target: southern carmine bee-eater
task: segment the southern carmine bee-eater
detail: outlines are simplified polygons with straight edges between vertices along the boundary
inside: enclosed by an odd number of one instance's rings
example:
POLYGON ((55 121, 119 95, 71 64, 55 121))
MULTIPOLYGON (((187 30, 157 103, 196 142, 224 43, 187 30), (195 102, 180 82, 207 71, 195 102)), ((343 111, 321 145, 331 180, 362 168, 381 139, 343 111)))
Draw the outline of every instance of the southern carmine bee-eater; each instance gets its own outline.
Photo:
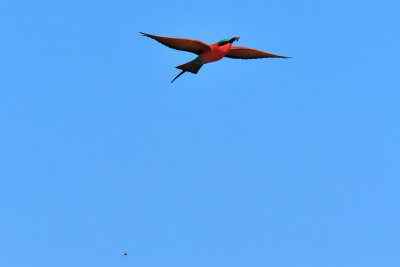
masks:
POLYGON ((197 74, 202 65, 208 63, 220 60, 224 57, 243 59, 272 58, 289 58, 289 57, 273 54, 259 50, 245 47, 233 47, 232 43, 239 40, 239 37, 234 37, 230 39, 225 39, 211 45, 208 45, 198 40, 182 38, 168 37, 158 36, 140 32, 144 36, 149 37, 171 48, 194 53, 198 55, 198 57, 191 61, 182 65, 175 67, 182 70, 171 82, 171 83, 181 75, 187 71, 192 73, 197 74))

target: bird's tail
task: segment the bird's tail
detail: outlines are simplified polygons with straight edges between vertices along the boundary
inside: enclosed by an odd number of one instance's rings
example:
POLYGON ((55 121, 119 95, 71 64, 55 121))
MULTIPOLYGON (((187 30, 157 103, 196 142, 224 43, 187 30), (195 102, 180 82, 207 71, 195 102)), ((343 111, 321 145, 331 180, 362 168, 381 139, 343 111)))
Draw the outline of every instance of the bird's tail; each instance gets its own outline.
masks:
POLYGON ((182 65, 175 67, 182 70, 191 72, 192 73, 197 74, 200 68, 202 67, 203 63, 198 61, 197 59, 196 59, 182 65))
POLYGON ((175 67, 182 70, 171 82, 171 83, 181 75, 187 71, 192 73, 197 74, 200 68, 202 67, 203 63, 200 61, 196 59, 182 65, 175 67))
POLYGON ((170 82, 172 83, 180 76, 187 71, 183 70, 170 82))

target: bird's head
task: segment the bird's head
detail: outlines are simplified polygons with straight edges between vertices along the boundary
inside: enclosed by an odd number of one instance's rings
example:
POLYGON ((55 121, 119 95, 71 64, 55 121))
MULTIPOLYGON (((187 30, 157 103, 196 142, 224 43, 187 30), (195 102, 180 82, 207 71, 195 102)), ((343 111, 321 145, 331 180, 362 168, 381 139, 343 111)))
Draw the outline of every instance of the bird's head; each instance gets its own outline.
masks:
POLYGON ((222 46, 227 44, 229 43, 233 43, 234 41, 238 41, 239 39, 239 37, 234 37, 230 39, 225 39, 218 42, 218 46, 222 46))

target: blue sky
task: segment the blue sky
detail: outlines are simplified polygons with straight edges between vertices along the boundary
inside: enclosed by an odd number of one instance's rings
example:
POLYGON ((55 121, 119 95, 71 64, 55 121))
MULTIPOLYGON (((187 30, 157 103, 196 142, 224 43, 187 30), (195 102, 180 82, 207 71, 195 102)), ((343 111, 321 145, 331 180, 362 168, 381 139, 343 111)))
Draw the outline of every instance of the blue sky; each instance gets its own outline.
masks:
POLYGON ((20 1, 5 0, 0 5, 0 27, 2 35, 0 45, 0 124, 0 197, 1 209, 0 232, 0 266, 137 266, 146 267, 212 266, 337 267, 400 266, 399 162, 400 136, 399 109, 399 1, 234 1, 20 1), (236 36, 242 37, 237 44, 293 57, 287 60, 277 59, 243 60, 226 59, 204 66, 197 75, 185 74, 170 85, 171 79, 180 72, 173 67, 194 59, 195 55, 170 49, 140 35, 139 31, 159 35, 193 38, 209 43, 236 36))

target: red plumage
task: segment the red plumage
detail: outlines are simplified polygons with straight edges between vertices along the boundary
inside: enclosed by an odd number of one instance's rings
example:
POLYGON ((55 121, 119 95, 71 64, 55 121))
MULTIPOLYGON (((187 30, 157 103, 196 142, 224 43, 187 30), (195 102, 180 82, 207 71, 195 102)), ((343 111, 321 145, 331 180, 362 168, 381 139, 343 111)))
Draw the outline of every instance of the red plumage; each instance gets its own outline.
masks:
POLYGON ((232 43, 239 40, 239 37, 223 40, 212 45, 208 45, 198 40, 182 38, 158 36, 140 32, 143 35, 153 39, 171 48, 194 53, 199 55, 196 59, 182 65, 175 67, 182 70, 171 82, 171 83, 186 71, 196 74, 202 66, 203 64, 217 61, 225 57, 243 59, 270 58, 289 58, 287 57, 278 55, 246 47, 233 47, 232 43))

